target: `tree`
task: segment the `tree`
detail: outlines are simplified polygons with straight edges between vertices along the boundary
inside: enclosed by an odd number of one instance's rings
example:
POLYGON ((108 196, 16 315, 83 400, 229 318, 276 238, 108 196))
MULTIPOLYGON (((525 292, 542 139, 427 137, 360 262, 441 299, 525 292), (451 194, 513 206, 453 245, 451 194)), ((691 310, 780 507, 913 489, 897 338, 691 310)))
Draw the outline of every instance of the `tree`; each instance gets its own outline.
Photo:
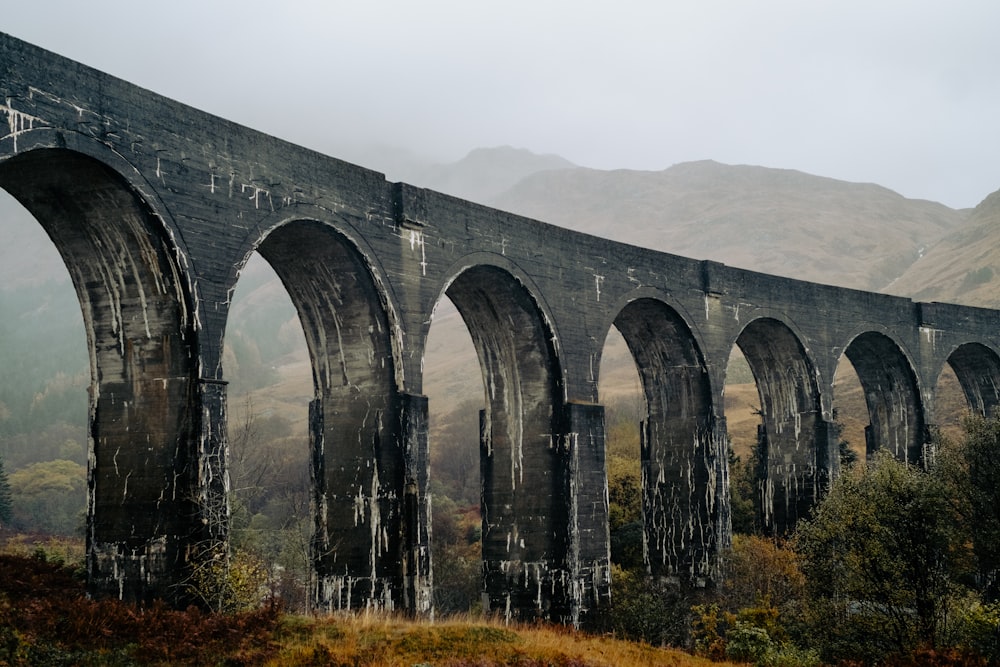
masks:
POLYGON ((792 611, 804 599, 805 583, 798 554, 774 539, 751 535, 735 535, 732 547, 726 557, 726 571, 722 591, 731 610, 735 611, 741 608, 750 607, 764 603, 780 611, 792 611))
POLYGON ((956 510, 966 526, 970 527, 969 534, 973 549, 976 586, 987 600, 993 602, 1000 600, 1000 415, 989 418, 974 416, 963 420, 964 437, 957 443, 939 439, 939 466, 952 492, 956 510))
POLYGON ((949 488, 940 475, 897 461, 885 453, 878 454, 869 465, 848 470, 834 482, 827 497, 817 507, 813 519, 800 522, 794 543, 801 556, 809 594, 809 623, 826 659, 877 660, 890 653, 907 654, 921 646, 933 649, 939 644, 947 613, 964 594, 958 582, 963 561, 961 526, 949 497, 949 488))
POLYGON ((645 407, 636 399, 628 397, 610 400, 605 411, 609 514, 611 561, 627 570, 644 570, 643 551, 642 484, 639 426, 645 407))
POLYGON ((10 488, 16 502, 12 502, 13 525, 20 530, 29 530, 64 535, 78 534, 83 528, 86 512, 87 471, 85 466, 72 461, 56 460, 29 465, 12 473, 9 479, 10 488))
POLYGON ((746 462, 736 455, 731 444, 728 451, 732 528, 734 535, 760 535, 762 517, 758 507, 758 491, 761 471, 759 461, 759 449, 755 445, 746 462))
POLYGON ((0 455, 0 528, 10 525, 12 518, 12 501, 11 490, 2 455, 0 455))

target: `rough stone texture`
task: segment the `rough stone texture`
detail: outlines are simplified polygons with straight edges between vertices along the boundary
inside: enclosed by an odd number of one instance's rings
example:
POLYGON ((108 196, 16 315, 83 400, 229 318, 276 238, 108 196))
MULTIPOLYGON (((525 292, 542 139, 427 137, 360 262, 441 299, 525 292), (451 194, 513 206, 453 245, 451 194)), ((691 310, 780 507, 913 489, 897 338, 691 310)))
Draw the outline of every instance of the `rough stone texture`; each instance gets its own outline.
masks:
POLYGON ((644 525, 649 569, 656 576, 692 585, 710 584, 718 577, 719 553, 730 542, 728 480, 723 387, 732 346, 742 347, 759 384, 768 475, 760 497, 770 530, 784 533, 810 508, 838 468, 831 427, 833 379, 842 352, 857 369, 870 410, 869 449, 889 448, 902 459, 921 460, 934 419, 935 382, 945 363, 954 367, 973 410, 990 413, 1000 401, 1000 316, 997 311, 933 304, 785 279, 609 242, 403 184, 192 109, 7 36, 0 40, 0 184, 33 212, 65 258, 83 309, 92 361, 88 557, 91 593, 140 600, 162 597, 184 604, 183 585, 191 567, 226 543, 226 385, 221 353, 230 301, 241 268, 255 250, 272 264, 298 310, 311 356, 315 394, 310 406, 316 531, 313 542, 317 606, 327 609, 387 608, 429 613, 433 532, 428 485, 427 403, 421 386, 424 346, 436 303, 446 293, 460 310, 477 349, 487 394, 482 426, 484 596, 490 608, 513 617, 579 623, 607 603, 610 586, 603 411, 597 389, 601 354, 610 326, 620 329, 636 361, 646 399, 642 451, 644 525))

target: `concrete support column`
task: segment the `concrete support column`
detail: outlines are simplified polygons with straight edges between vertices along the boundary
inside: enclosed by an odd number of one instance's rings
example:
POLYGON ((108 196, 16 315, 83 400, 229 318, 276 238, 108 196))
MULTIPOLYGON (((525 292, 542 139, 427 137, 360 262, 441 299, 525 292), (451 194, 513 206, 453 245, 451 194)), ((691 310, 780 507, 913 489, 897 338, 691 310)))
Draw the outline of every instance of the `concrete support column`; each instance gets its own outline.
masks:
POLYGON ((224 547, 228 529, 227 481, 225 475, 225 384, 175 377, 137 380, 130 383, 105 383, 92 407, 87 546, 88 590, 94 597, 113 597, 142 604, 160 598, 179 606, 194 601, 189 584, 192 569, 203 556, 224 547))
POLYGON ((422 396, 397 394, 385 403, 385 411, 363 412, 356 420, 346 411, 338 415, 345 424, 338 429, 336 420, 328 424, 327 413, 330 408, 321 398, 310 404, 310 424, 313 444, 312 475, 316 513, 312 550, 315 578, 315 603, 318 609, 329 611, 368 609, 428 614, 431 609, 431 568, 428 537, 430 512, 428 507, 427 398, 422 396))
POLYGON ((532 450, 510 448, 505 428, 497 429, 496 421, 490 419, 486 411, 480 411, 480 422, 483 534, 483 606, 485 611, 500 615, 507 620, 572 622, 574 613, 572 590, 576 581, 570 558, 571 527, 570 458, 567 445, 571 440, 563 429, 565 421, 560 413, 545 437, 545 442, 534 441, 532 450), (524 461, 523 474, 511 464, 520 462, 521 455, 524 461))
POLYGON ((403 607, 406 612, 418 615, 430 614, 432 610, 432 565, 430 549, 431 512, 429 490, 428 411, 428 398, 422 395, 402 394, 400 411, 402 452, 405 471, 402 501, 402 547, 403 607))
POLYGON ((726 437, 724 424, 708 419, 701 426, 683 434, 672 431, 660 420, 648 420, 641 425, 644 544, 644 555, 651 575, 687 586, 702 587, 718 580, 720 550, 729 544, 731 531, 726 437))
POLYGON ((814 487, 814 494, 813 505, 819 502, 828 491, 832 482, 840 473, 840 461, 839 442, 840 428, 834 423, 818 418, 816 422, 815 436, 816 458, 816 477, 814 487))
POLYGON ((592 404, 571 403, 566 406, 566 431, 564 435, 564 448, 568 458, 569 476, 568 501, 570 505, 570 549, 568 561, 572 579, 569 589, 570 622, 575 626, 579 626, 610 606, 610 546, 605 439, 604 406, 592 404))
POLYGON ((760 470, 764 476, 759 482, 758 512, 765 530, 772 535, 787 536, 793 532, 798 521, 809 516, 812 510, 827 492, 832 481, 840 472, 839 460, 838 427, 816 416, 812 430, 813 440, 803 445, 794 446, 780 437, 770 438, 767 429, 762 425, 758 430, 760 450, 765 458, 760 470))

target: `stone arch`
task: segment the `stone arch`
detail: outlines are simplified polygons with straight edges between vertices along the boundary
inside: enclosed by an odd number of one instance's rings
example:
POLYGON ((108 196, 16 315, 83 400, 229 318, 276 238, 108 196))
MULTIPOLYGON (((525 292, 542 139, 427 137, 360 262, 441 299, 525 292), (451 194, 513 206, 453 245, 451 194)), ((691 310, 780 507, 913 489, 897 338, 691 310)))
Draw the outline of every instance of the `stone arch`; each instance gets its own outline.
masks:
POLYGON ((815 367, 799 337, 786 323, 770 317, 763 317, 750 322, 740 333, 735 343, 744 354, 756 382, 761 409, 761 423, 758 429, 758 454, 762 475, 758 508, 765 531, 781 535, 792 531, 797 521, 807 515, 828 484, 831 468, 828 424, 822 419, 822 408, 815 367))
MULTIPOLYGON (((142 601, 160 598, 182 602, 184 568, 177 565, 191 562, 196 552, 225 538, 223 479, 214 459, 213 440, 204 437, 202 405, 213 400, 214 386, 199 381, 196 302, 191 291, 182 252, 158 211, 163 209, 119 171, 121 158, 113 155, 107 161, 65 148, 38 148, 6 159, 0 166, 0 185, 30 211, 50 236, 69 270, 83 313, 91 364, 87 553, 88 585, 92 594, 142 601)), ((70 134, 61 143, 75 140, 70 134)))
POLYGON ((315 396, 310 405, 311 471, 315 517, 312 559, 317 578, 316 605, 325 609, 413 608, 401 563, 407 559, 407 545, 415 517, 403 514, 404 497, 417 494, 414 468, 407 465, 406 438, 406 399, 397 383, 397 329, 388 300, 370 263, 347 237, 332 226, 312 219, 295 219, 275 227, 260 242, 256 250, 269 263, 285 287, 300 317, 310 357, 315 396))
POLYGON ((644 297, 628 302, 616 315, 613 324, 623 336, 636 364, 646 405, 646 414, 640 429, 643 499, 644 549, 646 562, 653 575, 678 579, 691 583, 700 583, 716 575, 718 549, 728 542, 728 528, 722 528, 724 491, 719 488, 720 450, 712 404, 709 374, 702 354, 689 326, 678 312, 659 299, 644 297))
POLYGON ((958 346, 949 356, 947 362, 955 373, 961 386, 971 412, 981 416, 993 416, 1000 401, 1000 356, 992 349, 980 343, 969 342, 958 346))
POLYGON ((922 461, 927 436, 918 382, 909 357, 895 340, 880 332, 868 331, 855 337, 843 352, 854 367, 864 393, 870 422, 865 428, 866 448, 869 457, 878 450, 887 449, 899 460, 915 463, 922 461))
POLYGON ((485 408, 480 417, 480 452, 482 487, 482 542, 485 598, 490 610, 524 618, 570 618, 571 603, 569 475, 566 453, 561 437, 564 406, 561 371, 555 335, 536 297, 510 269, 484 263, 464 268, 449 282, 446 292, 465 322, 478 356, 484 384, 485 408))

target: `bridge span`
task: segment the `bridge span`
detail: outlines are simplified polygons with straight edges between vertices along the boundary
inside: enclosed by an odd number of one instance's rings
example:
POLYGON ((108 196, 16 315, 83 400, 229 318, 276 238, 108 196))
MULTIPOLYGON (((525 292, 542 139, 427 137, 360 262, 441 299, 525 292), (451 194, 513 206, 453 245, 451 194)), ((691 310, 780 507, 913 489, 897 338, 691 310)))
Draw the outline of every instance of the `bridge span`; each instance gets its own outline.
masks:
POLYGON ((257 251, 275 268, 299 314, 311 358, 315 395, 309 406, 315 531, 311 548, 318 608, 386 608, 429 612, 434 573, 428 467, 427 400, 423 393, 423 351, 435 307, 446 294, 461 313, 478 353, 486 393, 481 426, 483 590, 490 609, 517 616, 577 623, 609 599, 610 567, 604 418, 598 386, 602 349, 611 326, 619 329, 634 357, 645 398, 641 455, 646 556, 650 574, 698 586, 718 578, 719 554, 730 542, 727 433, 722 394, 732 346, 743 350, 759 387, 767 474, 761 499, 770 530, 787 532, 809 510, 839 467, 831 401, 834 375, 843 353, 857 370, 869 411, 868 447, 920 462, 935 421, 935 382, 946 364, 955 371, 972 411, 989 414, 1000 400, 1000 316, 997 311, 932 303, 798 281, 675 256, 577 233, 412 186, 217 118, 8 36, 0 35, 0 184, 23 204, 47 231, 69 269, 83 312, 91 360, 87 567, 93 595, 184 603, 182 584, 194 565, 225 547, 228 529, 225 334, 231 298, 244 263, 257 251))

